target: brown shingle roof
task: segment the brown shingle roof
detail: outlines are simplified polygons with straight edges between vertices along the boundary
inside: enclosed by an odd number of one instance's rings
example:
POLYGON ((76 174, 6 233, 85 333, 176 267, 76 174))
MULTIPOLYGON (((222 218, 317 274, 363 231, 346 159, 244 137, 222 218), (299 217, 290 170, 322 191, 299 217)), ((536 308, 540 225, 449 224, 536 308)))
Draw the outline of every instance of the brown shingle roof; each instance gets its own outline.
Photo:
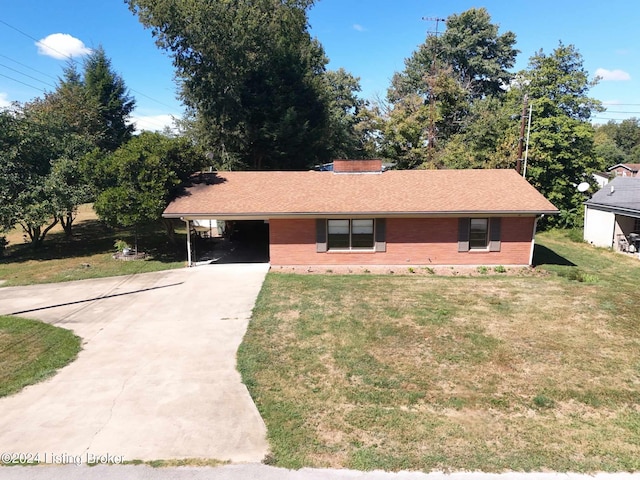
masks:
POLYGON ((201 180, 188 187, 185 194, 172 202, 164 212, 164 217, 177 218, 182 217, 239 218, 252 216, 266 218, 303 215, 312 216, 355 214, 402 215, 496 213, 526 213, 530 214, 557 213, 557 209, 533 187, 513 170, 405 170, 380 173, 358 174, 323 172, 222 172, 203 174, 201 180))

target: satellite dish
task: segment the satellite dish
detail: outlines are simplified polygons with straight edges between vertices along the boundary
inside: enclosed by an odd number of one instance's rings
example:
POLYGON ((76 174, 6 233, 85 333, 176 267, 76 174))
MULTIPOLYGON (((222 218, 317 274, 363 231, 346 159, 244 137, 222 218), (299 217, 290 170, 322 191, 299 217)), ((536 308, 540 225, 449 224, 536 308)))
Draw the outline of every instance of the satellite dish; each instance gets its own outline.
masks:
POLYGON ((590 188, 590 184, 586 182, 581 182, 577 187, 578 191, 581 192, 585 192, 590 188))

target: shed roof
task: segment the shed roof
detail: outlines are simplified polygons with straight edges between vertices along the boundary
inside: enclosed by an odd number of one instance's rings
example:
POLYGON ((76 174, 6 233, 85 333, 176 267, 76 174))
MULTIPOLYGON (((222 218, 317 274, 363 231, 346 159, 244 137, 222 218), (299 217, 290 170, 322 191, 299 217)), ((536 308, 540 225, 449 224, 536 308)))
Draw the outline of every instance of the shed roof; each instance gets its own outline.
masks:
POLYGON ((558 210, 514 170, 393 170, 379 173, 292 172, 276 171, 244 172, 216 172, 195 176, 191 185, 167 207, 163 215, 168 218, 267 218, 309 216, 361 215, 449 215, 480 214, 555 214, 558 210))
POLYGON ((601 189, 594 194, 591 199, 584 203, 588 206, 595 207, 603 210, 620 212, 618 213, 640 214, 640 177, 616 177, 601 189))

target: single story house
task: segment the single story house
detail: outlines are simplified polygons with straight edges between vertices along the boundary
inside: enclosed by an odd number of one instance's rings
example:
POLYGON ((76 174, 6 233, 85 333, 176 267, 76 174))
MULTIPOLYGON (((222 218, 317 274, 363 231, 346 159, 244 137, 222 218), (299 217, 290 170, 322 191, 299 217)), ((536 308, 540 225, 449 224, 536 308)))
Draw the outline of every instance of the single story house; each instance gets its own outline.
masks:
MULTIPOLYGON (((640 232, 640 177, 618 176, 597 192, 585 204, 584 240, 596 246, 608 248, 613 248, 626 251, 630 241, 632 245, 636 242, 637 236, 640 232)), ((636 244, 632 250, 637 250, 636 244)))
POLYGON ((537 220, 541 215, 558 213, 557 209, 514 170, 382 170, 381 160, 335 160, 332 171, 245 171, 204 173, 194 177, 192 184, 166 208, 163 217, 190 221, 206 219, 229 220, 263 220, 269 227, 269 260, 272 266, 317 265, 531 265, 537 220))

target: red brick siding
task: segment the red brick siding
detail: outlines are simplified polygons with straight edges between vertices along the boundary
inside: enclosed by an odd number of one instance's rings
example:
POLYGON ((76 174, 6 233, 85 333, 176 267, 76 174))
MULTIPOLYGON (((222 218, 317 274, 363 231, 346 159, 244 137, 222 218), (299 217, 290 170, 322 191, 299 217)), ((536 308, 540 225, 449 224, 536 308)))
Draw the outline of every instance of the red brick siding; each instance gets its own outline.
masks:
POLYGON ((338 173, 371 172, 382 172, 382 160, 378 159, 369 159, 365 160, 333 160, 333 171, 338 173))
POLYGON ((467 265, 529 265, 534 217, 503 217, 501 229, 501 252, 476 251, 458 252, 458 218, 388 218, 386 228, 386 252, 332 252, 316 253, 315 219, 270 219, 270 264, 275 265, 467 265))

